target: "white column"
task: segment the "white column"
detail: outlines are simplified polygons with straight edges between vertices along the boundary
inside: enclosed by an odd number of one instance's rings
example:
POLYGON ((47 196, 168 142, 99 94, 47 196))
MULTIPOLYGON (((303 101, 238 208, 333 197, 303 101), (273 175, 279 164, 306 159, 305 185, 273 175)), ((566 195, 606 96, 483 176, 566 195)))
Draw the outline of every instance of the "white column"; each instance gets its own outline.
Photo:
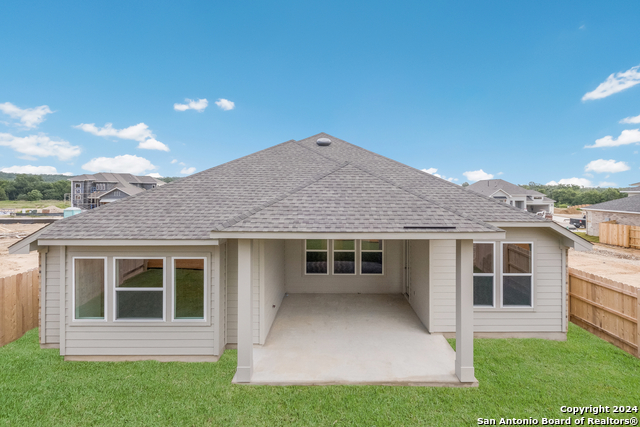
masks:
POLYGON ((456 356, 455 369, 456 375, 461 382, 475 382, 477 381, 474 375, 473 356, 474 317, 473 306, 473 240, 456 240, 456 356))
POLYGON ((237 351, 238 355, 237 360, 237 369, 234 382, 243 383, 250 382, 253 370, 253 349, 252 316, 253 309, 252 304, 252 240, 240 239, 238 241, 238 322, 237 351))

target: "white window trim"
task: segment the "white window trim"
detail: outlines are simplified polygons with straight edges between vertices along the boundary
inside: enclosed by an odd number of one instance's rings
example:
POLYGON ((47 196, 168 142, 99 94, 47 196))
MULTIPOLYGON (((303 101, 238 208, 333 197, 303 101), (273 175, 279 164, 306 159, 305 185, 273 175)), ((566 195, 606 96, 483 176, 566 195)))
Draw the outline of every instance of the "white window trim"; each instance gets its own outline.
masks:
POLYGON ((358 271, 358 255, 357 251, 358 245, 359 240, 353 239, 332 239, 331 242, 331 271, 332 275, 341 276, 353 276, 357 275, 358 271), (335 263, 334 254, 337 252, 354 253, 354 273, 335 273, 335 263), (354 249, 352 250, 338 249, 337 251, 335 248, 335 240, 354 241, 354 249))
POLYGON ((107 312, 108 314, 107 305, 107 280, 108 282, 107 275, 108 270, 107 263, 107 257, 93 256, 73 256, 72 259, 72 322, 82 323, 86 322, 90 323, 101 322, 107 322, 107 312), (75 278, 75 259, 99 259, 103 260, 104 264, 104 317, 101 319, 97 318, 93 319, 77 319, 76 316, 75 291, 76 287, 75 278))
POLYGON ((496 270, 499 265, 496 258, 496 241, 474 241, 473 244, 492 244, 493 248, 493 273, 473 273, 473 277, 493 277, 493 305, 489 306, 485 305, 475 305, 474 303, 474 308, 487 309, 492 309, 496 308, 497 295, 496 276, 497 275, 496 270))
POLYGON ((362 239, 357 242, 359 250, 358 261, 359 266, 358 271, 360 275, 365 276, 375 276, 379 277, 385 275, 385 258, 386 260, 385 251, 385 241, 381 239, 362 239), (362 273, 362 253, 368 252, 380 252, 382 255, 382 271, 380 274, 370 273, 362 273), (382 247, 381 249, 371 250, 362 250, 362 240, 380 240, 382 247))
POLYGON ((332 270, 333 266, 331 261, 332 257, 330 252, 330 245, 329 247, 331 241, 328 239, 304 239, 302 242, 304 249, 303 269, 304 275, 315 276, 324 276, 329 275, 332 270), (327 252, 327 273, 307 273, 307 252, 327 252), (327 241, 327 250, 315 249, 307 250, 307 240, 323 240, 327 241))
POLYGON ((208 323, 209 300, 208 279, 208 268, 207 257, 196 257, 180 256, 178 257, 171 257, 171 268, 170 266, 172 289, 172 299, 171 320, 172 322, 187 323, 208 323), (177 298, 176 293, 175 266, 175 261, 180 259, 200 259, 204 260, 204 272, 203 276, 204 296, 203 294, 204 301, 204 305, 203 307, 204 313, 203 319, 192 318, 180 319, 175 316, 177 298))
POLYGON ((535 304, 534 297, 535 293, 534 289, 535 285, 534 275, 535 267, 535 260, 534 241, 500 241, 500 292, 500 308, 509 309, 533 309, 535 304), (520 276, 531 277, 531 305, 509 305, 505 306, 503 297, 504 293, 503 289, 504 281, 503 279, 505 275, 510 276, 520 276), (504 273, 504 244, 531 244, 531 273, 504 273))
POLYGON ((151 322, 155 323, 160 322, 166 322, 166 302, 167 298, 166 281, 166 273, 167 257, 141 257, 113 257, 113 322, 121 323, 130 322, 140 323, 147 322, 151 322), (163 288, 118 288, 116 283, 117 279, 117 259, 159 259, 163 260, 163 288), (153 291, 158 292, 161 290, 163 293, 163 315, 162 319, 148 318, 125 318, 117 319, 117 292, 138 291, 153 291))

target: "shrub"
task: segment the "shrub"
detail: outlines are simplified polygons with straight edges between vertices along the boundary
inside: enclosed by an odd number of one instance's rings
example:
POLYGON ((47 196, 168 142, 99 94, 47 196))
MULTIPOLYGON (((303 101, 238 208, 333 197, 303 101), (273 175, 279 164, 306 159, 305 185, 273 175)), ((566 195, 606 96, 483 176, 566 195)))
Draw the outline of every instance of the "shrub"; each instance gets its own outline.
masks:
POLYGON ((35 189, 33 190, 31 190, 26 196, 28 201, 38 201, 42 200, 43 196, 41 192, 35 189))
POLYGON ((19 194, 16 199, 22 201, 26 201, 27 199, 27 195, 25 194, 19 194))

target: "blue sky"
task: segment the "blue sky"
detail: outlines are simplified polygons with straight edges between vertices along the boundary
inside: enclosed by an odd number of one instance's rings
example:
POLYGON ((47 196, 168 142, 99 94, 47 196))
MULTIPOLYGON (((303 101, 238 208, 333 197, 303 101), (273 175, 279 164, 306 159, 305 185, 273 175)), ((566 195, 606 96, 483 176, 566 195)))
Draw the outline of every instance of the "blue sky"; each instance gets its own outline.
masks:
POLYGON ((570 180, 586 185, 623 186, 640 181, 640 48, 637 23, 640 15, 640 1, 564 2, 550 1, 322 2, 133 2, 41 2, 4 0, 0 13, 0 169, 7 171, 42 171, 79 174, 107 170, 177 177, 200 171, 281 142, 325 132, 420 169, 427 169, 460 183, 492 175, 516 183, 570 180))

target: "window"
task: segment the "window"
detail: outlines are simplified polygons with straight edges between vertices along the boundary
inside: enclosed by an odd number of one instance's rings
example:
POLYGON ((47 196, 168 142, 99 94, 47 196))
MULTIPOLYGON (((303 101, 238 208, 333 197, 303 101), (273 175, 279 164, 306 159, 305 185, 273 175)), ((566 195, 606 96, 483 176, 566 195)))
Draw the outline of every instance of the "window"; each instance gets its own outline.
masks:
POLYGON ((474 243, 473 248, 473 266, 474 306, 479 307, 494 307, 494 243, 474 243))
POLYGON ((119 259, 114 259, 116 284, 115 289, 115 320, 130 319, 141 319, 164 320, 164 258, 137 258, 119 259))
POLYGON ((505 307, 532 307, 532 243, 503 243, 502 305, 505 307))
POLYGON ((73 258, 73 294, 74 320, 105 320, 105 312, 106 258, 73 258))
POLYGON ((310 239, 305 241, 305 250, 306 274, 328 274, 328 241, 323 239, 310 239))
POLYGON ((355 261, 355 240, 333 240, 333 274, 356 274, 355 261))
POLYGON ((361 274, 375 274, 373 275, 383 274, 383 240, 361 240, 361 274))
POLYGON ((189 259, 183 258, 173 258, 174 307, 174 312, 173 317, 177 320, 205 320, 206 296, 205 287, 206 280, 205 267, 206 263, 204 258, 189 259))

